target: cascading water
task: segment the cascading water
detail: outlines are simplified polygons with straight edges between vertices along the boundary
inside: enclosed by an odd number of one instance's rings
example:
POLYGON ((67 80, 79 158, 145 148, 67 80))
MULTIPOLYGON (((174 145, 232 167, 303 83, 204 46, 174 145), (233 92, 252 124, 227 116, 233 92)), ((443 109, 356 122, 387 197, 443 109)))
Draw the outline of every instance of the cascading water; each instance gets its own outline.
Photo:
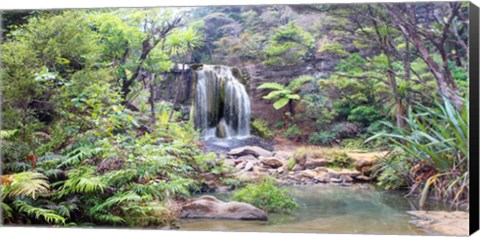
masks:
POLYGON ((218 65, 203 65, 195 70, 196 84, 196 94, 194 100, 194 119, 196 128, 202 130, 202 138, 206 140, 213 138, 245 138, 249 136, 250 132, 250 100, 243 84, 234 76, 230 67, 218 65))

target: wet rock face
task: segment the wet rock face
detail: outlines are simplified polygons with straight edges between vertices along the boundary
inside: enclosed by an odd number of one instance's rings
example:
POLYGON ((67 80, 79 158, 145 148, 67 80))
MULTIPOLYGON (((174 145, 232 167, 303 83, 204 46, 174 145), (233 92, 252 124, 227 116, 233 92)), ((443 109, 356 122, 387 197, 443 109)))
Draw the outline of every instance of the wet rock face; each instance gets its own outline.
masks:
POLYGON ((268 220, 266 213, 262 210, 251 205, 247 203, 239 202, 231 201, 233 202, 224 202, 212 196, 205 195, 199 198, 193 199, 186 202, 182 205, 182 209, 180 214, 180 218, 201 218, 224 219, 247 220, 268 220))

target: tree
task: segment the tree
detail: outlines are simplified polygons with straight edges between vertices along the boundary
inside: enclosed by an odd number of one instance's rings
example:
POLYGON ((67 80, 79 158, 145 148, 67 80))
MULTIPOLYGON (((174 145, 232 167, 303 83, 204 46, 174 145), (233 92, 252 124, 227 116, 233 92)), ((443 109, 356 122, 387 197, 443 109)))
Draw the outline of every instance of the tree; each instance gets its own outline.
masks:
POLYGON ((135 83, 138 79, 141 69, 146 66, 146 62, 153 62, 147 58, 153 50, 158 50, 157 46, 162 42, 164 42, 166 38, 173 30, 181 25, 182 15, 178 14, 174 14, 172 10, 158 9, 149 9, 147 10, 119 10, 102 14, 97 14, 93 16, 93 22, 94 26, 102 36, 102 45, 104 49, 104 57, 110 60, 117 73, 117 80, 121 87, 122 95, 125 104, 133 97, 128 97, 135 83))
POLYGON ((293 23, 290 23, 277 29, 270 39, 268 45, 264 49, 264 53, 267 60, 263 63, 267 65, 290 65, 298 63, 300 61, 310 61, 311 52, 315 47, 315 39, 310 33, 304 30, 293 23))
POLYGON ((459 111, 462 107, 463 101, 459 94, 456 83, 449 67, 449 60, 446 48, 446 42, 452 23, 458 16, 463 3, 448 3, 448 10, 442 12, 442 17, 436 20, 436 25, 437 29, 432 32, 422 29, 417 21, 416 9, 414 5, 410 4, 383 4, 389 13, 394 23, 402 32, 405 36, 417 49, 420 55, 427 65, 434 76, 439 89, 439 93, 452 101, 455 106, 459 111), (425 41, 431 43, 440 55, 443 63, 441 67, 433 58, 431 51, 428 49, 425 41))
POLYGON ((180 78, 177 82, 175 95, 173 103, 173 107, 169 115, 168 121, 170 121, 172 117, 174 109, 176 106, 178 95, 184 78, 187 61, 193 50, 202 46, 203 42, 203 37, 199 33, 197 29, 191 26, 183 30, 179 30, 174 33, 167 38, 166 43, 166 47, 170 52, 170 54, 175 56, 179 58, 183 57, 182 64, 182 70, 180 78))

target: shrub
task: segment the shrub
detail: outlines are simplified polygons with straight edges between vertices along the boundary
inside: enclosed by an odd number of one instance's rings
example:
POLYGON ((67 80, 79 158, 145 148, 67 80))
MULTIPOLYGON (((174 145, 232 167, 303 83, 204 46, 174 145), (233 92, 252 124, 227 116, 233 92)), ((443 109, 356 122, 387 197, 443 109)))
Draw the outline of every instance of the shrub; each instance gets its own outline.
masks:
POLYGON ((346 168, 352 165, 353 163, 353 159, 347 155, 347 153, 343 151, 338 150, 334 150, 330 152, 329 159, 330 164, 335 167, 346 168))
POLYGON ((283 121, 279 121, 275 122, 275 128, 279 129, 284 127, 285 126, 285 122, 283 121))
POLYGON ((336 138, 336 134, 330 131, 322 131, 320 132, 316 132, 309 136, 309 137, 308 141, 313 144, 318 145, 328 145, 332 143, 336 138))
POLYGON ((252 129, 254 134, 256 134, 260 137, 268 139, 272 139, 274 136, 275 135, 274 132, 269 129, 268 124, 265 120, 259 119, 253 119, 255 120, 251 123, 252 129))
POLYGON ((351 110, 349 115, 348 116, 348 120, 353 122, 357 122, 362 124, 364 125, 368 125, 377 120, 381 118, 381 113, 380 115, 379 109, 374 106, 366 106, 362 105, 355 108, 351 110))
MULTIPOLYGON (((381 132, 368 139, 367 141, 379 138, 388 139, 396 148, 404 151, 417 164, 407 173, 410 176, 412 189, 411 193, 421 193, 420 206, 423 206, 428 194, 431 193, 438 199, 450 200, 456 203, 460 203, 468 200, 469 194, 468 186, 469 180, 468 176, 469 152, 468 134, 469 128, 469 107, 468 100, 464 100, 464 107, 459 111, 455 109, 451 102, 444 98, 443 103, 437 102, 433 108, 428 107, 421 105, 416 105, 414 113, 413 108, 409 108, 408 115, 405 119, 405 128, 400 128, 385 122, 394 132, 381 132), (415 189, 423 185, 423 191, 415 189)), ((403 159, 391 161, 393 164, 403 162, 403 159)))
POLYGON ((236 191, 233 195, 232 199, 236 201, 246 202, 264 210, 265 212, 270 213, 290 213, 295 210, 299 208, 299 204, 291 197, 289 193, 286 189, 282 189, 277 186, 272 178, 265 178, 257 184, 250 184, 243 188, 236 191))
POLYGON ((296 125, 292 125, 285 131, 284 136, 289 139, 297 137, 303 134, 300 128, 296 125))

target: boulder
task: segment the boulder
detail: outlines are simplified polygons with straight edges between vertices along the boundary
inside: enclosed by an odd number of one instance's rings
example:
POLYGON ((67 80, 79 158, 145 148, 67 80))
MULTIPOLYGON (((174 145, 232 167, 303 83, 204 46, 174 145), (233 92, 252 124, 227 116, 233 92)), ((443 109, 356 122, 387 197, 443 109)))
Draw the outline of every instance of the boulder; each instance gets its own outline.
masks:
POLYGON ((307 159, 305 163, 305 168, 308 169, 314 169, 318 167, 323 167, 328 165, 330 163, 327 160, 323 159, 307 159))
POLYGON ((296 164, 292 169, 292 171, 298 171, 305 170, 305 167, 298 164, 296 164))
POLYGON ((327 183, 329 181, 330 177, 329 173, 327 172, 318 172, 316 176, 313 178, 317 181, 323 183, 327 183))
POLYGON ((247 162, 242 162, 238 163, 235 167, 236 169, 241 170, 245 167, 246 163, 247 162))
POLYGON ((224 159, 223 162, 224 164, 230 166, 235 167, 237 163, 236 162, 235 160, 229 159, 224 159))
POLYGON ((272 157, 273 155, 273 153, 260 147, 256 146, 245 146, 243 147, 235 148, 229 151, 227 154, 231 156, 235 156, 238 157, 248 155, 252 155, 255 157, 263 156, 266 157, 272 157))
POLYGON ((339 179, 340 179, 342 183, 351 183, 353 180, 353 178, 347 175, 340 175, 339 179))
POLYGON ((187 201, 188 202, 183 203, 181 207, 180 218, 201 218, 224 219, 247 220, 267 220, 267 216, 264 211, 251 205, 247 203, 231 201, 232 202, 224 202, 212 196, 205 195, 201 197, 187 201))
POLYGON ((367 176, 369 176, 371 172, 371 168, 374 162, 374 161, 366 159, 360 159, 355 162, 355 169, 363 174, 367 176))
POLYGON ((251 155, 243 155, 245 156, 241 156, 236 158, 237 160, 252 161, 256 161, 257 159, 255 156, 251 155))
POLYGON ((283 166, 283 162, 276 158, 272 157, 260 157, 261 162, 265 165, 275 169, 283 166))
POLYGON ((285 160, 288 160, 291 156, 294 153, 290 151, 276 151, 274 156, 277 158, 285 160))
POLYGON ((254 163, 249 161, 247 161, 244 168, 245 171, 251 171, 253 169, 254 165, 254 163))

